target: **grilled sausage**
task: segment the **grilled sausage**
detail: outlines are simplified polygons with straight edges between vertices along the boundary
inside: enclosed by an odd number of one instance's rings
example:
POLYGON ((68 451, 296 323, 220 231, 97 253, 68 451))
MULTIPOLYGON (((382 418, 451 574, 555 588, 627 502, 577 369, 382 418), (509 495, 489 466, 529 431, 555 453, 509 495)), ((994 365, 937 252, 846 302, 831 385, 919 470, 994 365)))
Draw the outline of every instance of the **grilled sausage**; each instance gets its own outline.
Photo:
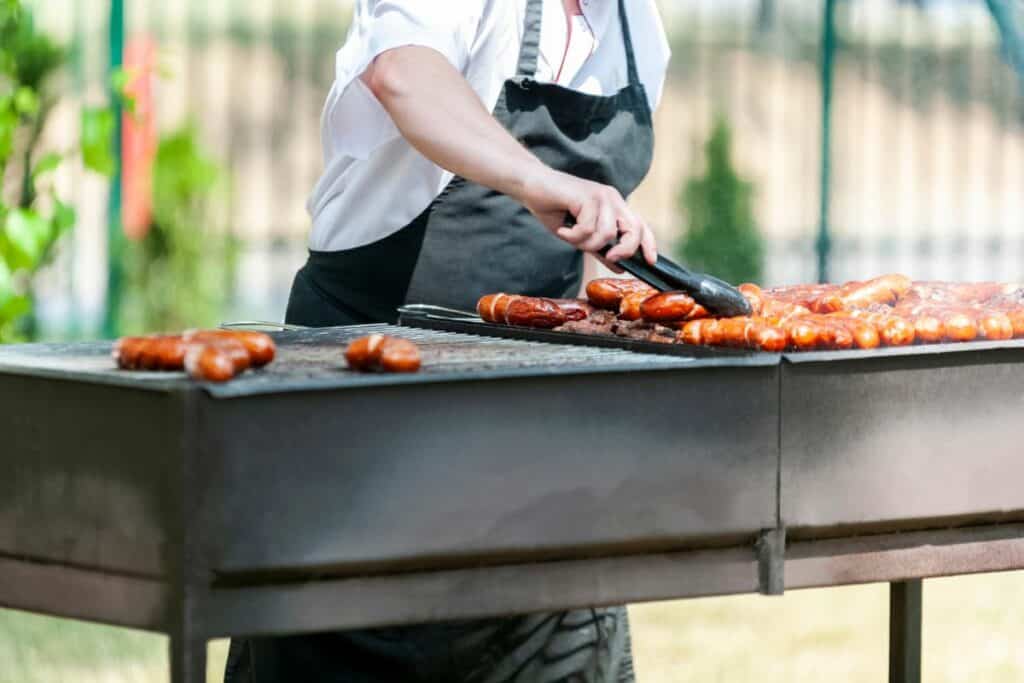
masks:
POLYGON ((506 312, 508 304, 519 296, 503 293, 497 293, 484 296, 478 301, 477 308, 477 313, 484 321, 494 323, 503 324, 507 324, 506 312))
POLYGON ((416 372, 421 368, 421 360, 418 347, 412 341, 378 334, 358 338, 349 344, 345 352, 346 361, 351 369, 364 372, 380 370, 393 373, 416 372))
POLYGON ((565 316, 567 322, 586 320, 596 310, 587 301, 576 299, 553 299, 565 316))
POLYGON ((944 338, 949 341, 958 342, 963 342, 972 341, 977 338, 979 331, 976 321, 970 316, 962 312, 957 312, 946 315, 943 319, 943 324, 944 338))
POLYGON ((704 336, 703 331, 705 324, 709 321, 706 319, 698 319, 686 323, 677 333, 676 337, 677 341, 686 344, 695 345, 699 346, 704 344, 704 336))
POLYGON ((921 343, 936 343, 941 342, 944 336, 943 323, 938 317, 926 314, 913 319, 915 334, 917 341, 921 343))
POLYGON ((1015 338, 1020 338, 1024 337, 1024 309, 1010 310, 1007 315, 1010 318, 1015 338))
POLYGON ((747 301, 751 308, 751 316, 760 316, 762 312, 765 298, 764 294, 760 287, 752 283, 745 283, 738 286, 738 289, 747 301))
POLYGON ((237 341, 234 345, 224 342, 196 342, 188 345, 185 357, 185 369, 192 378, 203 381, 216 382, 225 382, 230 380, 238 374, 237 365, 237 351, 240 347, 244 353, 244 349, 237 341))
POLYGON ((654 290, 646 289, 631 292, 625 295, 621 300, 619 307, 619 317, 624 320, 630 321, 634 321, 642 319, 642 304, 648 299, 657 294, 654 290))
POLYGON ((811 303, 811 310, 818 313, 828 313, 855 308, 861 308, 876 304, 884 304, 891 305, 910 290, 913 284, 911 280, 905 276, 896 274, 882 276, 865 282, 854 282, 848 283, 835 292, 822 295, 811 303))
POLYGON ((189 330, 184 333, 183 338, 186 343, 232 340, 242 344, 249 357, 249 364, 256 368, 262 367, 272 362, 276 355, 276 346, 272 338, 267 334, 253 331, 217 330, 189 330))
POLYGON ((767 352, 777 353, 785 350, 787 342, 787 336, 784 330, 764 323, 759 323, 755 328, 752 335, 754 348, 767 352))
POLYGON ((146 337, 126 337, 119 340, 115 345, 112 355, 118 366, 122 369, 160 371, 183 370, 186 346, 180 336, 155 335, 146 337))
POLYGON ((508 302, 505 312, 505 321, 510 325, 549 329, 560 326, 567 321, 567 316, 558 303, 551 299, 519 296, 508 302))
POLYGON ((655 290, 645 283, 635 278, 598 278, 588 283, 586 290, 588 301, 596 307, 614 311, 618 311, 623 298, 628 294, 641 291, 647 291, 654 295, 655 290))
POLYGON ((999 312, 987 312, 978 317, 978 322, 979 332, 982 337, 989 340, 1005 340, 1012 339, 1014 335, 1013 326, 1010 319, 1006 314, 999 312))
POLYGON ((666 323, 686 320, 696 305, 694 299, 684 292, 671 291, 655 294, 640 302, 640 316, 645 320, 658 323, 666 323))
POLYGON ((387 338, 382 345, 380 359, 380 366, 383 371, 391 373, 408 373, 417 372, 421 366, 421 359, 418 347, 411 341, 398 338, 387 338))

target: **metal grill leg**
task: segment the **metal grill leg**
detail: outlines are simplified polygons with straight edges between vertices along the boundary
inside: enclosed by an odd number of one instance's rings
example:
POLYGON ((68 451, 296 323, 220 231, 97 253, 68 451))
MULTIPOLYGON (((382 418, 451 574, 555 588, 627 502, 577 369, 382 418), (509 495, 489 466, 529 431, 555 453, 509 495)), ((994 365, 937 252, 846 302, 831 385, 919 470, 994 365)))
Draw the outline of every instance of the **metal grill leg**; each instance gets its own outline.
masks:
POLYGON ((177 635, 170 638, 169 651, 170 657, 171 683, 206 683, 207 653, 207 641, 177 635))
POLYGON ((922 580, 917 580, 890 583, 890 606, 889 679, 890 683, 921 683, 922 613, 922 580))

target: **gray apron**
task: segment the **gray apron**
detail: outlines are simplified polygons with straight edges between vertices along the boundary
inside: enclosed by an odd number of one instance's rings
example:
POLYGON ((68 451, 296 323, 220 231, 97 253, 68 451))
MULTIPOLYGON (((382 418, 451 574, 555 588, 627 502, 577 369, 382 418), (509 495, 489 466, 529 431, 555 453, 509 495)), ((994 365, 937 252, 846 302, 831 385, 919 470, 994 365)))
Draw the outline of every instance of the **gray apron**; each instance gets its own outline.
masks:
MULTIPOLYGON (((473 310, 480 295, 501 291, 553 297, 574 296, 582 278, 581 253, 549 233, 519 202, 457 176, 431 205, 409 225, 383 240, 360 248, 338 252, 313 252, 295 278, 285 319, 290 323, 318 326, 395 321, 397 307, 411 301, 473 310)), ((422 683, 624 683, 634 681, 626 608, 616 607, 450 623, 232 641, 225 683, 422 683)), ((493 115, 542 161, 558 170, 612 186, 628 197, 648 172, 653 150, 653 131, 647 97, 639 80, 623 1, 618 0, 629 85, 610 97, 591 96, 534 80, 539 52, 542 0, 529 0, 517 76, 506 81, 493 115)))
MULTIPOLYGON (((501 291, 537 296, 560 297, 576 295, 582 279, 582 253, 553 235, 517 200, 456 176, 438 198, 410 224, 380 241, 358 248, 335 252, 313 252, 295 280, 286 318, 292 322, 327 326, 365 322, 395 322, 397 308, 405 303, 426 303, 473 311, 480 296, 501 291)), ((595 96, 536 81, 543 0, 529 0, 517 75, 505 83, 494 111, 495 118, 544 163, 560 171, 611 186, 627 197, 648 173, 653 154, 653 129, 647 96, 640 82, 623 1, 618 2, 629 84, 612 96, 595 96)))

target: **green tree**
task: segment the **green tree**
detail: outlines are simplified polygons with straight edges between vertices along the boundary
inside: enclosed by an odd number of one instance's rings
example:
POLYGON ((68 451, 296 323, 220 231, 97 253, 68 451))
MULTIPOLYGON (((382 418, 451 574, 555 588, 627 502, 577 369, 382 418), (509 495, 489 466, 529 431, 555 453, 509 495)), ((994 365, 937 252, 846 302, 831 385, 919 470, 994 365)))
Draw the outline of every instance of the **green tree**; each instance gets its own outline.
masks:
MULTIPOLYGON (((0 343, 22 340, 31 333, 32 279, 50 260, 61 237, 75 224, 76 214, 72 207, 62 202, 52 183, 52 174, 72 152, 41 151, 40 143, 47 119, 57 99, 51 85, 54 76, 66 62, 67 51, 37 29, 31 14, 19 0, 0 0, 0 343)), ((109 109, 95 109, 84 112, 80 153, 87 168, 107 173, 112 165, 110 150, 113 117, 109 109)))
POLYGON ((142 239, 128 242, 124 254, 125 276, 125 294, 120 313, 121 326, 126 333, 180 330, 191 327, 206 327, 218 325, 233 283, 238 247, 236 240, 215 218, 223 213, 217 204, 226 174, 201 146, 195 125, 188 125, 161 136, 153 165, 153 213, 149 228, 142 239))
POLYGON ((731 128, 725 116, 717 116, 709 141, 705 145, 705 168, 703 174, 687 179, 680 196, 681 209, 688 221, 688 229, 679 250, 679 257, 691 267, 715 275, 733 283, 761 281, 764 261, 764 244, 753 215, 752 202, 754 191, 752 184, 739 176, 731 161, 731 128))

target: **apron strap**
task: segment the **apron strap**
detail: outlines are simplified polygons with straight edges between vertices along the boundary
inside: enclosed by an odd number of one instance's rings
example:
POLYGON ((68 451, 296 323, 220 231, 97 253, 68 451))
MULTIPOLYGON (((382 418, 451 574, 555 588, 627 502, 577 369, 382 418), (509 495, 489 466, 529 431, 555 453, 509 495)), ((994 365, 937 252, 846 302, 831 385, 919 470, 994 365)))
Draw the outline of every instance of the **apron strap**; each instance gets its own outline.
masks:
POLYGON ((636 63, 631 32, 625 5, 625 0, 618 0, 621 31, 623 38, 626 55, 628 72, 629 84, 634 86, 640 84, 640 80, 636 63))
POLYGON ((541 36, 541 27, 543 12, 543 0, 528 0, 525 16, 525 24, 517 70, 517 76, 534 77, 537 71, 541 36))

